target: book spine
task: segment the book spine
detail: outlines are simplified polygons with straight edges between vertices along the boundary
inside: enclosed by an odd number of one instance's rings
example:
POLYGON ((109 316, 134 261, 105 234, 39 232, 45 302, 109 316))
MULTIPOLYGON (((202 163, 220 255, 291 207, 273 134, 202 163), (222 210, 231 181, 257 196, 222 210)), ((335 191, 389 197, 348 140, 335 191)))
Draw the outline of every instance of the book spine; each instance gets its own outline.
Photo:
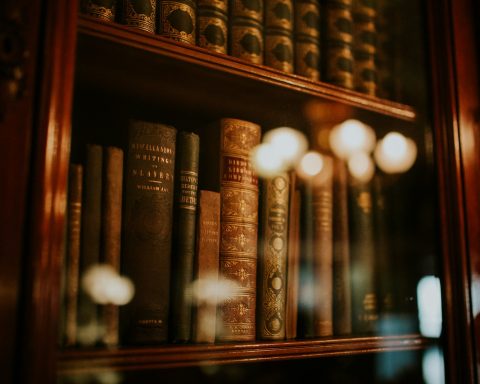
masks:
POLYGON ((195 44, 196 40, 196 2, 191 0, 179 0, 175 1, 165 0, 160 0, 158 14, 159 12, 158 34, 165 36, 174 40, 189 44, 195 44))
POLYGON ((371 0, 353 0, 353 28, 354 76, 354 89, 363 93, 374 96, 376 95, 376 80, 377 74, 375 61, 376 51, 376 40, 377 36, 376 29, 376 8, 371 0))
MULTIPOLYGON (((115 271, 120 272, 121 237, 123 177, 123 149, 112 147, 105 147, 103 155, 104 159, 103 164, 103 185, 102 192, 103 196, 102 207, 102 261, 107 264, 113 267, 115 271)), ((118 307, 112 304, 106 304, 102 309, 101 315, 105 326, 105 332, 103 336, 103 343, 108 346, 113 346, 118 345, 119 340, 118 307)))
POLYGON ((82 13, 92 16, 105 21, 114 21, 116 12, 116 0, 82 0, 81 5, 81 9, 82 13))
POLYGON ((82 201, 83 166, 76 164, 71 164, 69 171, 68 210, 67 238, 66 283, 65 323, 65 346, 72 346, 76 344, 77 340, 77 303, 79 291, 79 274, 81 225, 82 201))
POLYGON ((227 0, 222 1, 216 0, 199 0, 197 4, 197 45, 215 52, 226 54, 228 49, 228 4, 227 0))
POLYGON ((195 302, 193 325, 193 341, 197 343, 213 343, 215 340, 217 297, 217 289, 210 289, 218 286, 219 258, 220 220, 220 194, 217 192, 202 190, 199 193, 197 240, 197 248, 195 270, 196 283, 195 302))
POLYGON ((309 78, 313 80, 320 80, 320 74, 319 67, 320 59, 320 9, 318 0, 309 0, 305 1, 294 1, 294 31, 295 29, 294 42, 295 73, 309 78))
POLYGON ((263 14, 264 16, 263 0, 255 0, 251 1, 239 0, 231 0, 230 5, 230 54, 233 56, 255 64, 263 64, 264 49, 263 26, 263 14))
POLYGON ((165 342, 168 337, 168 328, 171 242, 173 199, 176 129, 165 125, 140 121, 131 121, 129 128, 129 138, 128 142, 124 221, 124 241, 122 265, 124 273, 131 278, 135 286, 135 295, 132 301, 122 309, 122 331, 126 343, 144 344, 165 342))
POLYGON ((326 0, 326 53, 324 60, 325 62, 325 76, 327 82, 349 89, 353 89, 353 54, 352 45, 353 41, 352 26, 353 22, 352 15, 352 0, 326 0))
POLYGON ((140 29, 151 33, 155 33, 156 25, 156 0, 123 0, 123 24, 132 27, 140 29))
POLYGON ((378 317, 378 311, 375 282, 375 251, 373 221, 371 183, 361 183, 351 179, 349 187, 350 229, 349 227, 350 239, 351 263, 352 307, 352 331, 358 334, 366 334, 374 332, 376 328, 378 317))
POLYGON ((177 144, 175 173, 174 222, 172 268, 172 298, 171 315, 172 325, 170 335, 172 342, 185 342, 191 339, 191 323, 192 303, 191 286, 193 279, 193 267, 195 248, 195 235, 197 204, 198 172, 199 160, 199 136, 193 133, 179 132, 177 136, 177 144))
POLYGON ((287 259, 288 239, 288 213, 289 191, 289 175, 285 172, 263 182, 264 191, 262 197, 262 216, 261 221, 262 229, 260 239, 261 246, 259 255, 258 320, 257 330, 259 339, 281 340, 285 339, 285 320, 287 259))
POLYGON ((393 35, 391 27, 393 23, 392 10, 392 5, 390 1, 386 0, 377 0, 377 21, 376 26, 377 36, 376 53, 377 83, 377 93, 378 97, 389 99, 393 97, 394 82, 393 77, 394 48, 393 35))
POLYGON ((314 297, 315 302, 314 307, 314 334, 321 337, 333 335, 333 231, 332 226, 333 206, 332 189, 333 191, 332 170, 332 159, 324 155, 324 169, 314 179, 312 202, 313 218, 313 241, 314 263, 314 284, 315 288, 314 297))
MULTIPOLYGON (((102 174, 103 150, 101 146, 97 145, 87 145, 83 192, 82 227, 80 271, 81 277, 91 267, 100 262, 101 230, 101 211, 102 189, 102 174)), ((87 294, 82 291, 79 295, 78 320, 79 327, 77 335, 79 343, 91 343, 91 340, 84 340, 82 336, 82 330, 86 327, 96 328, 98 324, 98 310, 97 306, 87 294)))
POLYGON ((349 223, 348 214, 348 171, 345 163, 342 160, 334 159, 334 184, 333 205, 335 214, 333 217, 333 233, 334 237, 333 248, 333 303, 334 335, 345 335, 350 334, 352 330, 351 319, 351 296, 350 273, 349 223))
POLYGON ((221 220, 220 259, 220 272, 223 279, 232 283, 232 294, 220 304, 219 317, 217 324, 217 333, 220 341, 254 341, 255 335, 256 282, 257 258, 258 204, 258 181, 249 160, 249 153, 260 141, 261 130, 259 125, 247 121, 225 118, 220 121, 221 134, 220 165, 221 220))
POLYGON ((293 13, 291 0, 265 0, 265 65, 288 73, 292 73, 294 68, 293 37, 293 13))

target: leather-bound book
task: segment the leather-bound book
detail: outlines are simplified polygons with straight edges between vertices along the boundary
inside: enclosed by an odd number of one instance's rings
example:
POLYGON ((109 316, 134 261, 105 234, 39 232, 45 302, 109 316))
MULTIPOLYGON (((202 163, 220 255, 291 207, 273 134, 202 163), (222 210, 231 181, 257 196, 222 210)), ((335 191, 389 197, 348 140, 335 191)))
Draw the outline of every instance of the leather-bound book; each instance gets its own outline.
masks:
POLYGON ((197 231, 197 246, 196 259, 194 264, 195 272, 194 271, 195 281, 193 286, 194 302, 192 326, 192 340, 197 343, 211 343, 215 342, 216 322, 217 298, 217 290, 219 267, 220 212, 220 194, 214 191, 200 190, 199 195, 197 231))
POLYGON ((320 173, 313 178, 312 197, 313 223, 314 282, 314 330, 315 336, 320 337, 331 336, 333 332, 333 231, 332 227, 333 205, 333 186, 332 179, 333 175, 332 162, 332 158, 324 155, 324 167, 320 173))
POLYGON ((116 0, 82 0, 81 5, 81 12, 88 15, 92 16, 105 21, 114 21, 116 13, 116 0))
POLYGON ((198 0, 197 5, 197 45, 215 52, 226 54, 228 50, 228 0, 198 0))
POLYGON ((378 319, 378 308, 376 291, 375 276, 376 271, 375 264, 374 226, 371 184, 357 181, 351 177, 349 184, 349 206, 350 218, 349 226, 351 261, 351 281, 352 303, 352 331, 357 334, 370 334, 375 332, 378 319))
POLYGON ((159 0, 158 5, 159 22, 158 23, 158 34, 165 36, 174 40, 189 44, 196 44, 196 1, 190 0, 178 0, 174 1, 168 0, 159 0))
POLYGON ((394 11, 393 3, 389 0, 377 0, 376 37, 376 51, 375 62, 377 77, 377 93, 378 97, 389 99, 393 98, 394 80, 394 33, 392 27, 395 20, 393 16, 394 11))
POLYGON ((199 157, 199 136, 190 132, 178 132, 176 146, 175 182, 173 239, 172 256, 171 318, 170 337, 173 342, 185 342, 190 340, 191 335, 192 302, 191 287, 193 280, 193 268, 195 249, 198 177, 199 157))
POLYGON ((352 0, 326 0, 325 45, 324 65, 326 81, 345 88, 353 89, 353 64, 354 62, 352 45, 353 41, 352 26, 353 22, 352 15, 352 0))
POLYGON ((264 47, 263 28, 263 18, 264 13, 263 0, 231 0, 229 5, 230 11, 229 24, 230 32, 230 54, 234 56, 255 64, 263 64, 264 47))
POLYGON ((334 159, 333 200, 333 209, 334 213, 333 218, 333 313, 334 335, 347 335, 352 332, 351 305, 350 263, 349 230, 348 189, 348 171, 345 162, 339 159, 334 159))
POLYGON ((123 0, 123 4, 122 21, 125 25, 143 30, 148 32, 155 33, 156 27, 156 0, 123 0))
MULTIPOLYGON (((122 218, 123 173, 123 150, 115 147, 105 147, 103 154, 103 171, 102 202, 102 218, 101 261, 111 266, 118 272, 120 272, 121 238, 122 218)), ((118 307, 112 304, 107 304, 101 308, 101 314, 105 329, 102 340, 104 345, 111 346, 116 346, 119 342, 119 320, 118 307)))
POLYGON ((318 0, 302 0, 293 2, 294 10, 294 55, 295 73, 309 78, 313 80, 320 80, 320 74, 320 8, 318 0))
POLYGON ((172 225, 174 174, 176 131, 173 127, 157 123, 132 120, 129 127, 129 134, 127 158, 124 222, 124 240, 122 266, 124 274, 131 278, 135 287, 135 294, 131 302, 122 308, 121 321, 123 339, 128 344, 149 344, 166 342, 168 337, 168 326, 172 225))
POLYGON ((78 164, 71 164, 69 171, 67 217, 67 243, 65 289, 65 319, 64 342, 65 346, 72 346, 76 344, 77 340, 77 303, 79 291, 79 277, 81 222, 82 200, 83 166, 78 164))
POLYGON ((265 0, 265 65, 275 68, 288 73, 292 73, 294 69, 293 34, 293 5, 291 0, 265 0))
POLYGON ((259 339, 280 340, 285 339, 286 294, 287 261, 288 237, 289 177, 287 173, 282 173, 269 179, 265 179, 263 183, 260 226, 259 241, 258 284, 258 300, 257 333, 259 339))

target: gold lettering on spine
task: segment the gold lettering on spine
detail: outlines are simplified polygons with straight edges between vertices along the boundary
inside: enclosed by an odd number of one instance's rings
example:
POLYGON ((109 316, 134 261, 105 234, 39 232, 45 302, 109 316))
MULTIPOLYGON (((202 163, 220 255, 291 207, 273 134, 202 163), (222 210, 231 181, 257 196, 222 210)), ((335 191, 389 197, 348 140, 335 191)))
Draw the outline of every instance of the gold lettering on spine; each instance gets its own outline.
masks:
POLYGON ((181 171, 180 176, 180 188, 179 195, 178 199, 179 207, 190 210, 195 210, 197 202, 198 177, 197 173, 189 171, 181 171))

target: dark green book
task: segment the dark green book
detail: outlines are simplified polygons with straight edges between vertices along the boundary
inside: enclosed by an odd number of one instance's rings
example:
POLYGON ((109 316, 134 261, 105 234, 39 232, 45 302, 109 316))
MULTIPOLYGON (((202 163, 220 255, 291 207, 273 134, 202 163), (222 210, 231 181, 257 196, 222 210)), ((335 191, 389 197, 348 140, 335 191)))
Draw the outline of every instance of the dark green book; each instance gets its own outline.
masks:
POLYGON ((130 122, 127 161, 125 197, 123 258, 122 263, 123 273, 131 278, 135 287, 135 294, 132 301, 121 310, 121 331, 124 342, 128 344, 149 344, 166 342, 168 338, 168 320, 169 308, 172 224, 174 175, 176 130, 172 127, 161 124, 134 120, 130 122))
POLYGON ((170 337, 173 342, 185 342, 190 340, 191 336, 192 306, 192 295, 190 291, 193 278, 193 267, 195 252, 196 220, 199 156, 199 136, 193 133, 179 132, 177 136, 177 145, 175 175, 174 220, 172 266, 171 325, 170 337))

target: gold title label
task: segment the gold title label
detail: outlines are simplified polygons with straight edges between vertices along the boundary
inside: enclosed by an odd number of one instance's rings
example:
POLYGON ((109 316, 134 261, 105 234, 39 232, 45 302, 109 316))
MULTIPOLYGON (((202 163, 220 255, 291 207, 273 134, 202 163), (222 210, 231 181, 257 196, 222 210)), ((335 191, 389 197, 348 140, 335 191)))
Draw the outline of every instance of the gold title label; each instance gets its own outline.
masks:
POLYGON ((198 174, 194 172, 186 171, 180 171, 180 192, 178 195, 178 199, 179 207, 190 210, 196 210, 197 200, 198 178, 198 174))
POLYGON ((222 181, 227 183, 231 182, 235 182, 245 184, 249 184, 253 186, 258 186, 258 179, 252 168, 250 161, 246 159, 240 157, 228 156, 224 156, 223 160, 223 164, 222 181))

